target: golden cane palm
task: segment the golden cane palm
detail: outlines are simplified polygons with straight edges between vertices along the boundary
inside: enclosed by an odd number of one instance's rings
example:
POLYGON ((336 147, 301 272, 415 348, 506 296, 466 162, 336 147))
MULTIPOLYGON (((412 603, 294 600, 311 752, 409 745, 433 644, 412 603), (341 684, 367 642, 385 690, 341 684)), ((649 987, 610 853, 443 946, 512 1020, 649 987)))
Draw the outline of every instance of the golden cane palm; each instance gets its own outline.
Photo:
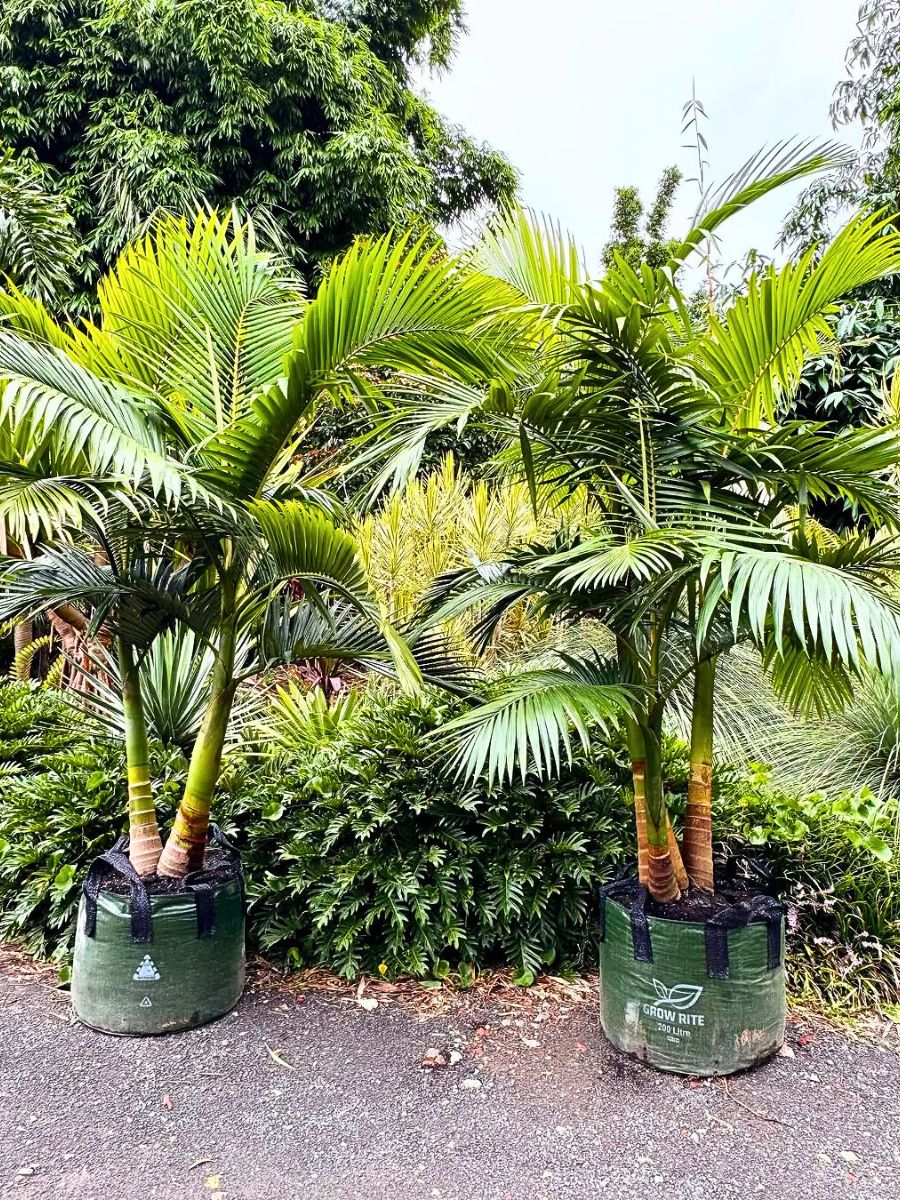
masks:
MULTIPOLYGON (((288 579, 299 581, 305 605, 327 610, 328 599, 337 597, 377 630, 380 647, 368 646, 367 657, 390 656, 405 682, 416 680, 416 666, 405 644, 381 618, 367 586, 353 538, 330 519, 325 495, 305 485, 301 442, 320 397, 368 387, 358 368, 378 365, 470 375, 477 353, 487 362, 500 362, 497 350, 467 337, 473 312, 485 307, 492 283, 469 277, 427 240, 386 238, 354 247, 331 271, 311 302, 277 257, 259 250, 251 223, 206 212, 192 221, 169 219, 126 251, 99 289, 97 323, 62 328, 37 304, 12 291, 0 298, 0 421, 11 453, 0 467, 0 510, 31 520, 23 479, 45 498, 40 522, 56 536, 79 537, 75 515, 87 516, 101 555, 41 553, 34 561, 7 564, 4 614, 24 613, 48 607, 64 588, 80 598, 117 635, 128 729, 129 773, 141 776, 132 811, 146 808, 145 742, 136 661, 153 631, 177 620, 198 631, 215 649, 209 702, 189 763, 184 795, 158 868, 161 873, 180 875, 201 861, 228 720, 241 672, 239 641, 245 630, 263 631, 288 579), (152 558, 152 570, 135 573, 121 553, 152 558), (100 502, 109 490, 118 498, 112 527, 100 502), (32 474, 22 443, 46 455, 32 474), (141 630, 135 612, 145 612, 150 629, 141 630)), ((153 870, 148 852, 139 869, 153 870)))
MULTIPOLYGON (((854 541, 825 556, 807 536, 807 508, 812 497, 838 498, 880 524, 896 527, 900 513, 890 471, 900 447, 892 431, 869 429, 833 434, 827 427, 778 422, 806 355, 820 349, 829 316, 843 292, 900 270, 900 240, 881 217, 853 218, 820 256, 764 270, 730 306, 697 328, 673 276, 681 260, 720 221, 781 182, 824 165, 820 155, 770 161, 766 178, 752 180, 752 164, 703 212, 666 270, 633 269, 620 260, 597 284, 586 281, 567 239, 515 212, 493 229, 470 255, 477 271, 496 274, 507 290, 506 305, 482 318, 530 341, 533 362, 512 390, 471 386, 452 392, 435 384, 426 421, 442 406, 447 418, 481 419, 508 438, 506 458, 532 486, 586 487, 603 511, 603 521, 567 545, 511 556, 511 562, 449 579, 436 589, 433 619, 443 619, 475 604, 488 611, 483 633, 509 605, 530 601, 544 611, 603 620, 615 637, 617 654, 605 664, 567 661, 553 677, 517 678, 510 691, 462 718, 442 734, 455 740, 459 770, 467 774, 486 768, 496 776, 553 769, 572 724, 581 737, 618 702, 633 759, 642 876, 657 900, 675 899, 684 883, 665 805, 660 759, 663 721, 676 689, 693 680, 691 784, 684 847, 687 873, 702 888, 713 885, 710 807, 716 659, 739 638, 750 638, 774 656, 798 654, 827 672, 855 672, 864 661, 892 670, 900 653, 900 612, 884 585, 897 565, 897 548, 890 537, 854 541)), ((419 421, 414 404, 398 403, 385 424, 388 435, 413 443, 419 421)))

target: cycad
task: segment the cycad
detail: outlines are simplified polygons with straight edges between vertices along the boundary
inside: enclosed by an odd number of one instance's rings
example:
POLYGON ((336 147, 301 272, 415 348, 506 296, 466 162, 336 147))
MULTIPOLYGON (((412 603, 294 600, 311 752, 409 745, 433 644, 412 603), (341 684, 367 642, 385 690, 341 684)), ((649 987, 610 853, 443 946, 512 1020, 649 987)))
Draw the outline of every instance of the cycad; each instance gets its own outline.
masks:
MULTIPOLYGON (((353 536, 334 522, 317 491, 303 481, 302 438, 320 398, 366 387, 357 369, 374 365, 411 370, 470 370, 476 344, 467 335, 474 311, 486 304, 491 281, 470 279, 426 240, 388 238, 355 246, 330 272, 311 302, 278 259, 257 248, 251 222, 204 212, 192 221, 168 219, 127 251, 99 289, 98 322, 77 328, 57 326, 41 307, 15 291, 0 297, 4 321, 0 337, 0 418, 6 462, 0 468, 0 515, 15 516, 24 531, 35 520, 21 482, 40 494, 39 533, 52 547, 6 567, 0 619, 48 609, 63 595, 74 596, 117 641, 125 709, 133 824, 133 854, 141 871, 153 871, 160 846, 152 833, 139 662, 156 634, 178 621, 214 650, 208 705, 191 755, 185 791, 158 870, 179 876, 202 861, 212 798, 234 695, 242 674, 254 668, 238 656, 248 638, 263 658, 272 642, 271 609, 283 609, 286 582, 301 596, 292 609, 318 612, 315 653, 342 652, 342 629, 327 616, 336 599, 375 631, 366 653, 391 660, 402 681, 411 685, 419 676, 409 649, 380 614, 366 581, 353 536)), ((305 653, 301 635, 286 647, 295 658, 305 653)), ((485 362, 498 357, 485 338, 485 362)), ((288 619, 281 631, 303 631, 288 619)))

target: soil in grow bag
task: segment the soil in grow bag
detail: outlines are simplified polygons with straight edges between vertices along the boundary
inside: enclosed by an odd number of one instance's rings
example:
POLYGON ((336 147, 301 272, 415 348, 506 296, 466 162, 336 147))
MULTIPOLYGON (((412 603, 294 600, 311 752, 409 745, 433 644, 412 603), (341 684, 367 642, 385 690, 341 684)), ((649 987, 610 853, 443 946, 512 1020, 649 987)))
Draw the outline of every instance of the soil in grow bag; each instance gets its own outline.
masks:
POLYGON ((97 858, 88 872, 79 909, 72 980, 72 1003, 79 1020, 94 1028, 114 1034, 149 1035, 186 1029, 209 1022, 230 1010, 238 1002, 244 986, 244 884, 238 853, 214 830, 204 868, 179 880, 160 877, 138 877, 127 856, 127 839, 120 839, 110 852, 97 858))
POLYGON ((723 1075, 751 1067, 774 1054, 783 1043, 786 1006, 783 960, 784 922, 782 905, 773 897, 748 890, 729 891, 714 897, 701 893, 689 894, 675 905, 655 905, 638 881, 626 880, 602 889, 600 913, 601 1022, 608 1039, 619 1049, 664 1071, 699 1076, 723 1075))

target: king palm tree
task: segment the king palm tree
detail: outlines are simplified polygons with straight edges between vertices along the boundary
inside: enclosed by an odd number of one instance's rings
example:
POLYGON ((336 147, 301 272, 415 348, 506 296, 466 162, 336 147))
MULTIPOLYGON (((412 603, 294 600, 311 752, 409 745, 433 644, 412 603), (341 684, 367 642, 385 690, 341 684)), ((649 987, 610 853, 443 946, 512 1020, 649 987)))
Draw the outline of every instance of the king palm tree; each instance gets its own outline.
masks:
POLYGON ((528 602, 566 622, 591 618, 607 631, 611 653, 564 657, 554 667, 520 675, 485 704, 445 727, 460 774, 498 777, 557 770, 569 746, 571 727, 586 741, 592 723, 620 720, 632 756, 640 874, 656 901, 673 901, 688 884, 713 889, 711 802, 716 660, 739 638, 755 642, 777 682, 798 695, 833 692, 864 664, 889 672, 900 666, 900 611, 889 589, 900 560, 894 537, 900 514, 890 469, 900 454, 895 431, 873 428, 834 432, 826 426, 786 421, 781 417, 808 355, 820 352, 840 296, 900 268, 900 240, 884 216, 854 217, 828 246, 780 267, 766 267, 729 304, 697 321, 675 275, 691 251, 728 216, 785 181, 823 166, 823 156, 787 152, 753 162, 707 204, 665 268, 631 267, 620 258, 599 282, 588 279, 576 248, 553 226, 514 212, 487 233, 470 255, 471 269, 497 277, 507 289, 506 303, 482 318, 531 343, 531 364, 511 389, 502 381, 450 390, 438 381, 419 380, 433 400, 398 402, 383 425, 385 445, 396 452, 380 478, 410 469, 408 448, 442 421, 479 419, 508 441, 500 460, 528 480, 534 500, 585 486, 603 512, 603 522, 557 545, 530 548, 501 564, 481 564, 438 581, 431 596, 431 622, 477 605, 485 639, 508 606, 528 602), (691 727, 691 780, 682 846, 675 840, 666 808, 661 749, 664 720, 686 687, 691 727), (841 501, 889 534, 859 534, 827 543, 812 536, 808 504, 817 498, 841 501))
MULTIPOLYGON (((341 528, 327 495, 304 476, 303 438, 321 398, 371 389, 371 366, 469 374, 471 313, 485 306, 492 282, 465 274, 428 239, 390 238, 358 244, 334 265, 312 301, 278 258, 258 247, 251 221, 203 212, 193 221, 165 218, 149 236, 129 247, 99 287, 97 322, 60 326, 40 303, 12 289, 0 296, 0 516, 40 533, 45 548, 31 558, 5 563, 0 619, 31 615, 67 601, 87 611, 93 632, 104 629, 116 643, 125 717, 133 859, 139 872, 179 876, 201 864, 231 707, 242 675, 270 657, 274 631, 282 654, 389 660, 405 683, 417 680, 417 667, 407 646, 376 610, 352 536, 341 528), (214 651, 209 700, 190 758, 184 792, 164 850, 153 810, 139 664, 158 632, 180 622, 214 651), (337 601, 341 620, 326 619, 337 601)), ((485 337, 485 356, 497 358, 485 337)))

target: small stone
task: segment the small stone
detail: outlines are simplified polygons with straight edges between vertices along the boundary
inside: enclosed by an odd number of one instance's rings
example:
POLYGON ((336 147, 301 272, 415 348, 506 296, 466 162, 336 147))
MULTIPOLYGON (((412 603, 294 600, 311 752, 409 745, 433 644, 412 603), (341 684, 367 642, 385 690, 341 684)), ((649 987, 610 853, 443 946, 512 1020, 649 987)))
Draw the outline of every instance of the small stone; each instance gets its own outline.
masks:
POLYGON ((481 1089, 483 1085, 481 1081, 474 1077, 468 1077, 460 1082, 458 1086, 461 1090, 476 1091, 481 1089))

